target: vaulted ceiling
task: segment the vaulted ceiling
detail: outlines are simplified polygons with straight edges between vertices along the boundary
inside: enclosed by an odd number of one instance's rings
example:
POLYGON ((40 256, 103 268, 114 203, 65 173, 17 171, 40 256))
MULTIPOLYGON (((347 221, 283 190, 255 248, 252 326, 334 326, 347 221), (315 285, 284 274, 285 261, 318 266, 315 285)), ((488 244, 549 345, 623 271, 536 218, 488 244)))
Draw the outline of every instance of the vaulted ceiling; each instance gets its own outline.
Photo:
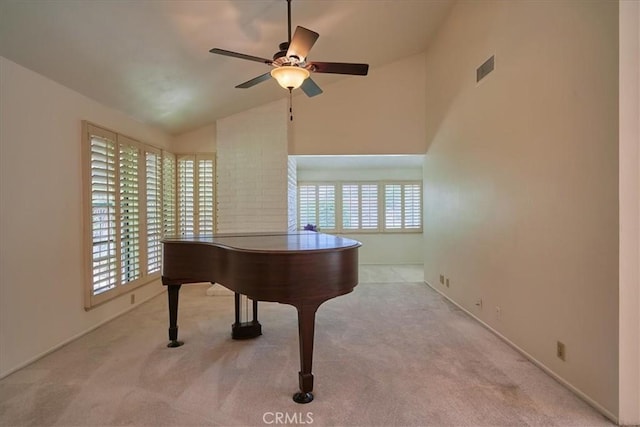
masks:
MULTIPOLYGON (((279 44, 287 39, 287 5, 285 0, 211 0, 207 1, 81 0, 0 0, 0 55, 99 102, 173 134, 180 134, 211 123, 217 119, 287 96, 287 92, 271 80, 249 89, 235 89, 236 85, 268 71, 268 65, 210 54, 209 49, 216 47, 271 59, 279 44)), ((301 25, 321 34, 308 58, 318 61, 370 63, 370 74, 379 66, 425 50, 452 5, 450 0, 292 0, 292 26, 301 25)), ((338 79, 355 79, 363 77, 314 74, 313 79, 321 88, 338 79)))

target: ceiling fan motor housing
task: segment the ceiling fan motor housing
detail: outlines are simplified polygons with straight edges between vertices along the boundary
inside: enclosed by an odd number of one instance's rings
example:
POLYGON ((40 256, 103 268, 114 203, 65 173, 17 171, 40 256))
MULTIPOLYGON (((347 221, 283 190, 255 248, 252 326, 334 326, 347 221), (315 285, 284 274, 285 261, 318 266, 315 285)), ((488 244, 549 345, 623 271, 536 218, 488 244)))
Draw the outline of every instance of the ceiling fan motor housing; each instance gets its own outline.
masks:
POLYGON ((300 58, 294 56, 288 57, 287 54, 289 47, 289 42, 283 42, 278 45, 280 50, 273 55, 273 65, 277 66, 290 65, 297 65, 301 63, 300 58))

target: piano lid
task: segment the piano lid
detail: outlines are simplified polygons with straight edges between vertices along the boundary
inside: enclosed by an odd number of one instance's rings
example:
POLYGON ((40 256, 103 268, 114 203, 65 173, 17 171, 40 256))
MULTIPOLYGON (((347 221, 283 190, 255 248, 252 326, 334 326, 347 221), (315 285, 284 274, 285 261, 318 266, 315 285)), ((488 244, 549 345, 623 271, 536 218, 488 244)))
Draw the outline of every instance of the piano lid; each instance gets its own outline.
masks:
POLYGON ((162 242, 168 244, 202 244, 223 247, 239 251, 254 252, 297 252, 338 250, 358 247, 362 244, 355 240, 327 234, 310 231, 298 231, 294 232, 273 232, 239 233, 209 234, 165 237, 162 242))

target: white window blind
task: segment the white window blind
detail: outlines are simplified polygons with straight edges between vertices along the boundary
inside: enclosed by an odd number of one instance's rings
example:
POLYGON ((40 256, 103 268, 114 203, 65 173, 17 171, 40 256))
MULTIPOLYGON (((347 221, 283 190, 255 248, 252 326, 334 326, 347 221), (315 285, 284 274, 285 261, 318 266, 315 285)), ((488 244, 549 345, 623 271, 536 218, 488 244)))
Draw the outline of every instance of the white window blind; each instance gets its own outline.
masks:
POLYGON ((86 245, 88 258, 85 292, 85 307, 90 308, 160 277, 161 261, 161 240, 165 223, 164 213, 175 218, 170 208, 165 211, 163 203, 163 168, 162 153, 160 149, 83 121, 83 181, 85 188, 86 245))
POLYGON ((301 230, 307 223, 318 225, 321 231, 340 232, 348 233, 353 232, 422 232, 422 184, 418 181, 407 181, 389 182, 381 181, 359 182, 336 182, 323 183, 303 182, 298 183, 298 223, 301 230))
POLYGON ((145 150, 146 165, 145 169, 146 179, 146 208, 147 264, 147 274, 152 274, 160 271, 161 265, 161 242, 163 226, 162 219, 161 176, 161 157, 160 150, 149 151, 145 150))
POLYGON ((420 183, 412 182, 410 183, 390 183, 384 184, 384 228, 389 231, 418 230, 422 229, 422 188, 420 183))
POLYGON ((336 229, 336 190, 335 185, 332 184, 328 185, 318 185, 318 226, 322 229, 329 231, 336 229))
POLYGON ((177 172, 178 226, 179 234, 186 235, 214 233, 215 227, 215 157, 211 154, 186 154, 177 156, 177 172))
POLYGON ((360 228, 359 201, 359 196, 358 185, 352 184, 342 185, 342 228, 346 230, 356 230, 360 228))
POLYGON ((317 225, 317 185, 298 185, 298 204, 299 226, 301 230, 308 224, 317 225))
POLYGON ((298 186, 298 198, 299 226, 302 230, 308 224, 316 225, 321 231, 336 231, 336 184, 306 184, 298 186))
POLYGON ((171 236, 176 234, 176 226, 177 222, 176 213, 176 180, 177 182, 176 157, 174 154, 162 150, 162 196, 163 218, 163 236, 171 236))
POLYGON ((140 277, 140 208, 139 185, 139 149, 125 138, 119 137, 119 170, 120 226, 119 238, 120 244, 120 265, 121 283, 131 282, 140 277))
POLYGON ((90 224, 92 253, 91 260, 91 294, 98 294, 117 287, 117 259, 116 246, 117 242, 116 233, 117 226, 116 199, 117 180, 116 173, 116 135, 105 132, 94 132, 89 135, 90 149, 90 168, 91 220, 90 224))
POLYGON ((342 184, 342 226, 343 230, 357 230, 378 231, 378 184, 372 184, 350 183, 348 184, 342 184))
POLYGON ((360 204, 361 226, 362 230, 378 230, 378 184, 362 184, 360 187, 360 204))
POLYGON ((406 184, 403 186, 404 194, 403 202, 404 204, 404 229, 422 229, 422 188, 420 184, 406 184))
POLYGON ((198 172, 198 233, 213 233, 214 229, 214 211, 215 207, 214 190, 214 158, 197 158, 198 172))
POLYGON ((402 228, 402 186, 399 184, 387 184, 385 187, 385 229, 390 230, 394 229, 398 230, 402 228))
POLYGON ((181 156, 177 158, 178 192, 178 229, 180 234, 185 235, 190 235, 194 234, 195 228, 195 160, 193 156, 181 156))

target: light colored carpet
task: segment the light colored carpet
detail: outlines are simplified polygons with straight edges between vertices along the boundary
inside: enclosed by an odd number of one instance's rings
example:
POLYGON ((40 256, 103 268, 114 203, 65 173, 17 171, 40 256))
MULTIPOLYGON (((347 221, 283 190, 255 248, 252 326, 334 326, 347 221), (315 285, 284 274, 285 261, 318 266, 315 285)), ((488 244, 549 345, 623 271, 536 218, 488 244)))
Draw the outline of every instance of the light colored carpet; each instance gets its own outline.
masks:
POLYGON ((233 297, 206 297, 206 285, 182 286, 178 332, 186 345, 175 349, 167 348, 167 318, 166 295, 160 296, 0 381, 0 425, 120 426, 129 425, 178 426, 209 425, 277 425, 276 421, 318 426, 591 426, 612 425, 609 421, 423 283, 420 272, 402 266, 362 268, 361 283, 352 294, 326 302, 318 311, 314 359, 315 401, 304 406, 292 402, 291 395, 297 390, 298 354, 296 309, 273 303, 260 303, 260 319, 265 335, 250 341, 232 341, 229 328, 233 320, 233 297))

